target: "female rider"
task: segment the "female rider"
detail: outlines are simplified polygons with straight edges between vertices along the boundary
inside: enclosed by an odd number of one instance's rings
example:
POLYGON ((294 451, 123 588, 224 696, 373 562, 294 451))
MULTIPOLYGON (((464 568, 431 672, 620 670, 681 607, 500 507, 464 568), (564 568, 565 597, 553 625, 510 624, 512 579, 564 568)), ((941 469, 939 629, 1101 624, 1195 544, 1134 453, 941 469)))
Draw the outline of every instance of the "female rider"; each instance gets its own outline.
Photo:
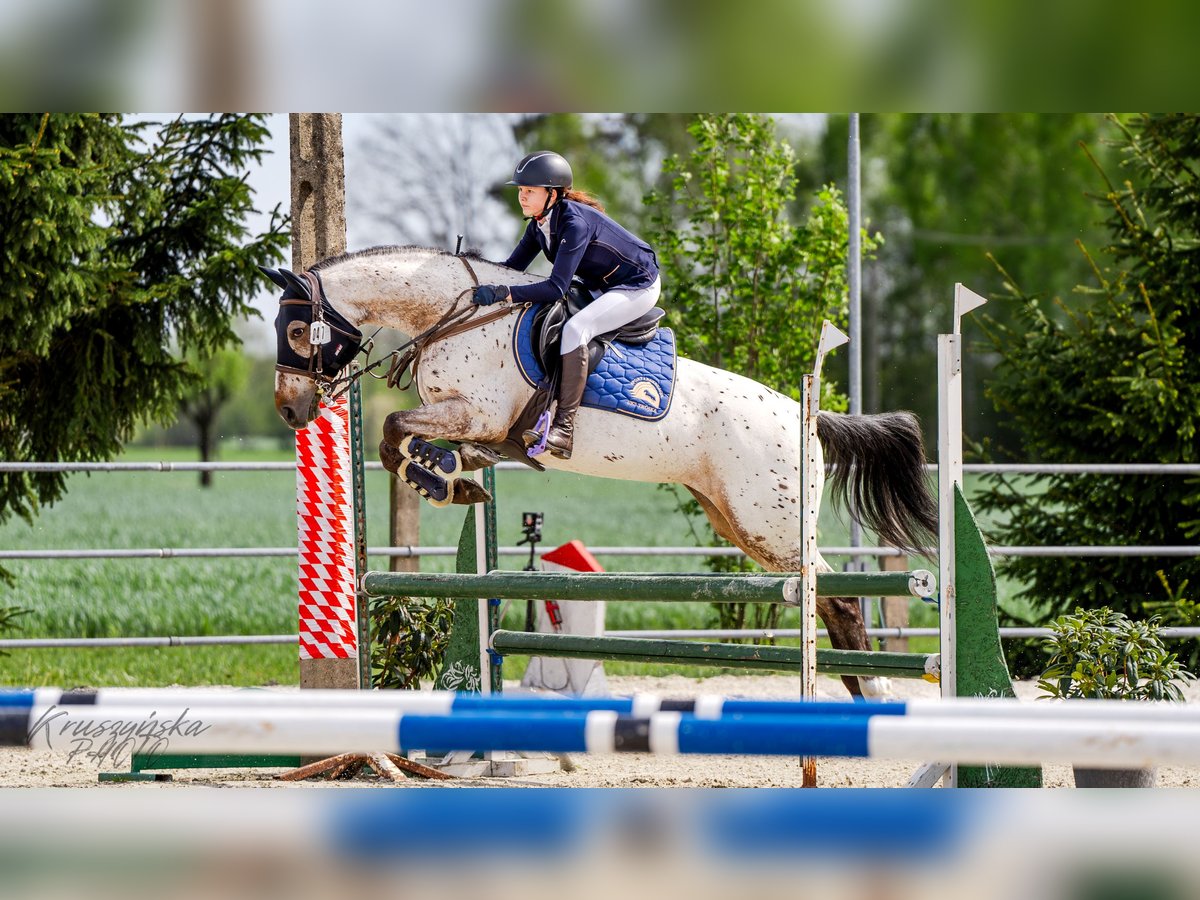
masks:
POLYGON ((553 455, 567 460, 572 456, 574 419, 588 375, 588 344, 592 339, 639 318, 656 305, 661 289, 656 255, 650 246, 606 215, 601 204, 585 192, 572 190, 572 172, 567 160, 555 152, 539 151, 523 157, 508 184, 519 186, 518 200, 528 223, 521 240, 505 262, 506 267, 524 271, 541 250, 554 266, 548 279, 528 285, 481 285, 474 291, 473 302, 486 305, 511 298, 513 302, 551 302, 565 295, 573 278, 582 282, 594 299, 564 324, 561 343, 562 370, 554 419, 546 437, 546 446, 553 455))

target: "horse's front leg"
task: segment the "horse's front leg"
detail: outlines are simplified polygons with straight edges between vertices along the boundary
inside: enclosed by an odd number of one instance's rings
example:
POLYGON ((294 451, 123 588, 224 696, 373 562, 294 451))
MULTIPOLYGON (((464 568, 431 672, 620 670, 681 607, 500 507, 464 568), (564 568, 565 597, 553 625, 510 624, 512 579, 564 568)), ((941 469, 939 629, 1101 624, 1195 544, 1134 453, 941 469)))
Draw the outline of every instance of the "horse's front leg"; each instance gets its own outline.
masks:
POLYGON ((449 398, 435 403, 422 405, 413 409, 394 412, 386 417, 383 428, 384 441, 399 449, 405 438, 412 436, 429 440, 440 438, 456 442, 495 443, 502 441, 506 436, 508 422, 498 422, 493 415, 480 409, 464 398, 449 398))
POLYGON ((452 398, 444 401, 390 414, 384 422, 384 440, 402 455, 447 480, 454 479, 464 472, 494 465, 500 457, 486 449, 472 446, 449 451, 433 444, 428 439, 441 438, 461 444, 491 438, 497 433, 503 434, 506 423, 490 423, 490 417, 462 398, 452 398))
POLYGON ((442 507, 451 504, 472 504, 490 501, 493 495, 480 484, 470 479, 444 478, 431 469, 414 461, 386 442, 381 440, 378 450, 380 459, 385 469, 392 473, 436 507, 442 507))
MULTIPOLYGON (((430 443, 424 437, 439 437, 457 441, 470 440, 469 432, 485 417, 473 414, 467 401, 456 398, 429 405, 390 414, 384 423, 384 438, 379 447, 379 454, 384 466, 436 506, 485 502, 491 499, 490 493, 474 481, 457 479, 460 474, 492 465, 500 458, 484 448, 468 447, 450 451, 430 443)), ((476 428, 473 433, 487 434, 487 430, 476 428)))

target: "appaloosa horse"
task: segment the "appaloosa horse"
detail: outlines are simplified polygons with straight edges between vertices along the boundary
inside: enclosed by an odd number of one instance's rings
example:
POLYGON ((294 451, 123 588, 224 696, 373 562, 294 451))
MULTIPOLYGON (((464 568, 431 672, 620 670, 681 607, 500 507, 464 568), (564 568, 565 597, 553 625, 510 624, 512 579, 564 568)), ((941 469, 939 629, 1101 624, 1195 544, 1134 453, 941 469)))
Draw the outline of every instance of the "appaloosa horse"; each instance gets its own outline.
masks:
MULTIPOLYGON (((336 375, 360 349, 362 325, 384 326, 421 337, 414 370, 421 406, 388 415, 379 452, 386 467, 413 482, 414 473, 444 481, 456 503, 484 499, 472 481, 454 478, 462 471, 493 464, 500 455, 524 456, 510 435, 533 392, 513 361, 514 319, 505 309, 472 307, 469 296, 476 282, 520 284, 536 278, 484 260, 418 247, 380 247, 322 260, 301 277, 287 271, 263 270, 284 289, 276 324, 279 346, 275 391, 276 410, 290 427, 300 429, 315 417, 321 395, 337 388, 336 375), (444 439, 460 444, 459 452, 440 451, 425 440, 444 439)), ((611 478, 683 484, 695 496, 717 532, 770 571, 797 571, 800 564, 800 406, 796 401, 742 376, 679 357, 670 412, 656 421, 643 421, 584 406, 578 412, 574 453, 569 460, 540 455, 545 467, 611 478)), ((919 425, 907 412, 856 417, 821 411, 817 430, 826 461, 834 464, 832 483, 836 495, 850 495, 859 518, 886 543, 916 551, 934 544, 938 517, 924 474, 924 452, 919 425)), ((819 611, 835 648, 870 649, 856 598, 819 598, 819 611)), ((887 689, 870 678, 843 678, 851 693, 877 694, 887 689)))

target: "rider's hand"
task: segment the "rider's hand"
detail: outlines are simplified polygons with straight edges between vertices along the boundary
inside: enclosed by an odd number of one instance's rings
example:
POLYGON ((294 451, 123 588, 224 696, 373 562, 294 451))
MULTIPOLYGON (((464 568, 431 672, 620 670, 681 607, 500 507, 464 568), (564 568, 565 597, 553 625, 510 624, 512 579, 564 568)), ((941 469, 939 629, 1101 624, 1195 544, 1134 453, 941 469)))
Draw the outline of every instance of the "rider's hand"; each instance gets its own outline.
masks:
POLYGON ((475 288, 473 295, 472 302, 477 305, 490 305, 497 302, 505 300, 509 297, 509 288, 505 285, 498 285, 484 284, 475 288))

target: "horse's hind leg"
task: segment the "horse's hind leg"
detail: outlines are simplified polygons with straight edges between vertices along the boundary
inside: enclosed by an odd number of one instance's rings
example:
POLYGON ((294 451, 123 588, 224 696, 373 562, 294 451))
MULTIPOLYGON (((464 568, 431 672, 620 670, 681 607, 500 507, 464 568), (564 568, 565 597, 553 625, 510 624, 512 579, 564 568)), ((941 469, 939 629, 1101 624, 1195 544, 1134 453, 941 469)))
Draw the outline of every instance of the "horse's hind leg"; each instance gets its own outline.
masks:
MULTIPOLYGON (((871 650, 858 598, 846 597, 818 597, 818 612, 829 634, 830 641, 834 648, 841 649, 867 651, 871 650)), ((886 693, 886 683, 874 678, 843 675, 841 679, 848 691, 855 697, 866 695, 874 696, 886 693)))
MULTIPOLYGON (((751 532, 741 525, 742 519, 725 511, 725 501, 718 502, 690 486, 689 491, 696 497, 718 535, 736 545, 769 571, 799 571, 801 563, 798 549, 792 540, 780 536, 777 544, 768 528, 765 534, 751 532)), ((829 633, 830 643, 837 649, 867 651, 871 649, 858 599, 845 597, 818 597, 817 612, 829 633)), ((841 676, 842 682, 852 696, 883 696, 889 692, 889 679, 861 676, 841 676)), ((819 559, 818 571, 832 571, 824 559, 819 559)), ((762 526, 763 517, 746 516, 746 521, 758 521, 762 526)), ((754 512, 763 508, 761 503, 754 512)))

